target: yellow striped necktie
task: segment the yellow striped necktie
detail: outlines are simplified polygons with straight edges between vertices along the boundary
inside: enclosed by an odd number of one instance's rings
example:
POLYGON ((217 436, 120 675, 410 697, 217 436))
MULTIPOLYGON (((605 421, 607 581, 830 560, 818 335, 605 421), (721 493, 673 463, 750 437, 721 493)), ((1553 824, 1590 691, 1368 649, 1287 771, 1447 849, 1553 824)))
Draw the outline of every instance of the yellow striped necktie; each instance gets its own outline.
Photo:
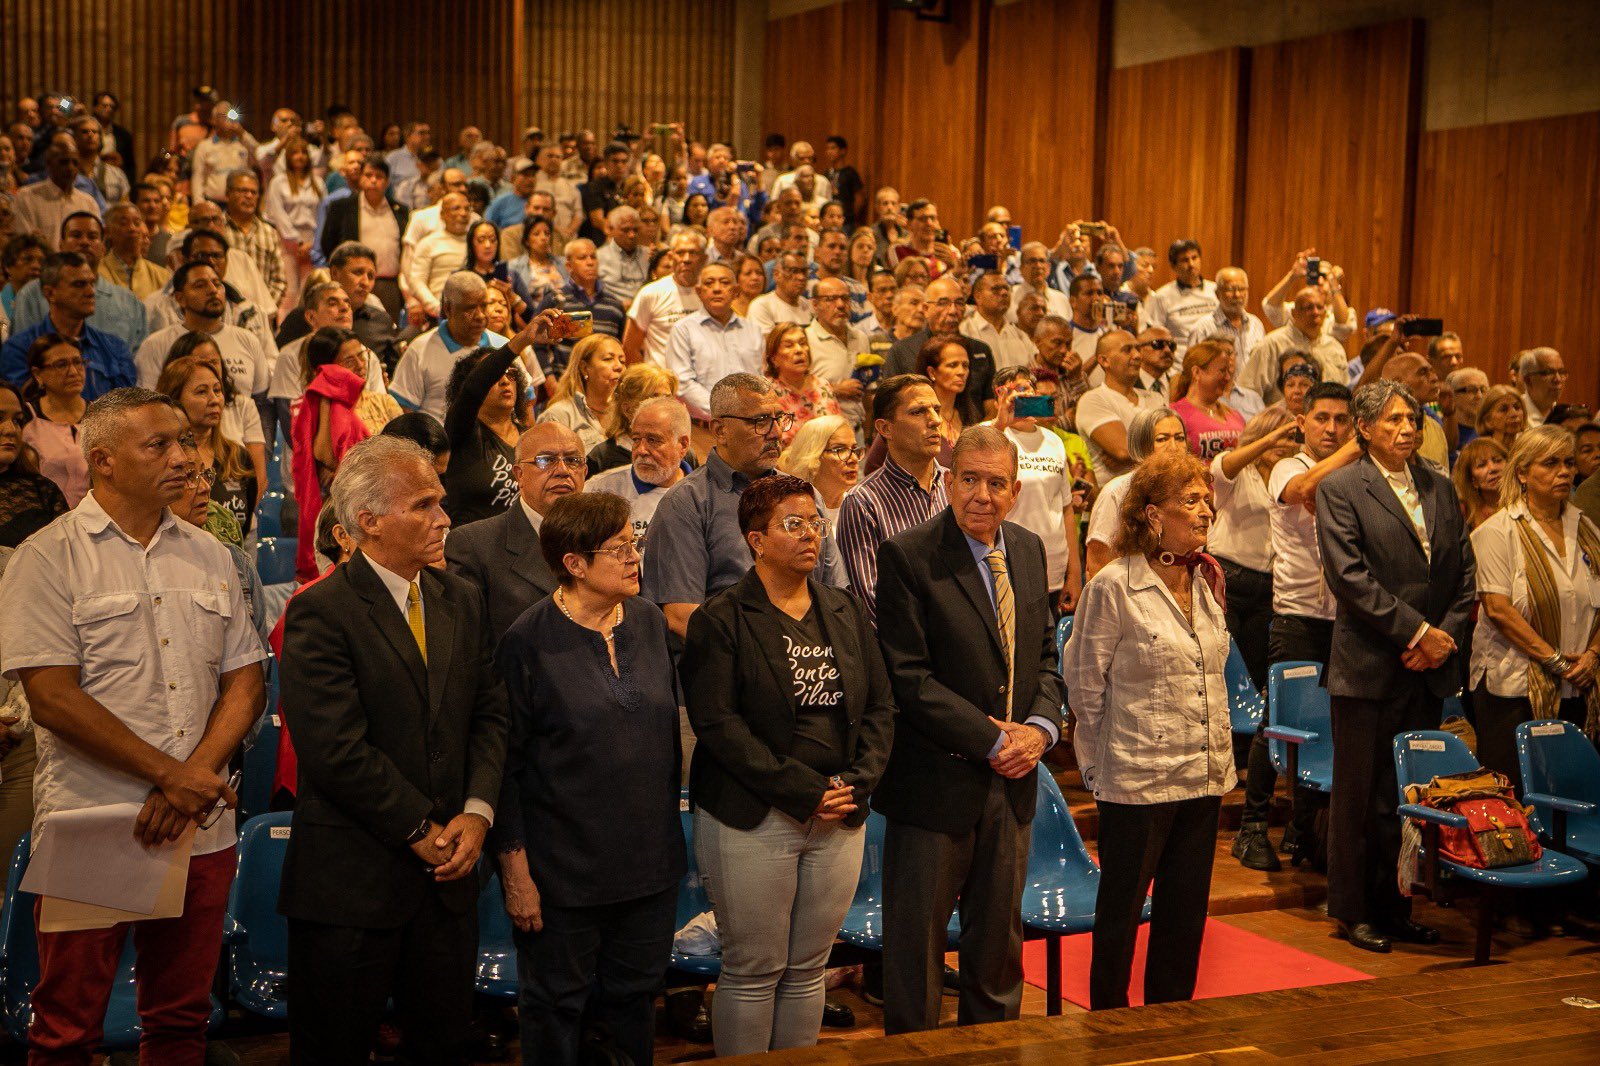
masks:
POLYGON ((1014 673, 1014 637, 1015 621, 1013 593, 1003 552, 997 548, 992 550, 984 557, 993 577, 996 620, 1001 646, 1006 666, 1006 721, 1012 720, 1012 692, 1014 673))
POLYGON ((427 662, 427 653, 422 606, 420 600, 420 589, 418 583, 414 581, 409 584, 407 595, 407 620, 408 626, 415 640, 425 666, 427 662))

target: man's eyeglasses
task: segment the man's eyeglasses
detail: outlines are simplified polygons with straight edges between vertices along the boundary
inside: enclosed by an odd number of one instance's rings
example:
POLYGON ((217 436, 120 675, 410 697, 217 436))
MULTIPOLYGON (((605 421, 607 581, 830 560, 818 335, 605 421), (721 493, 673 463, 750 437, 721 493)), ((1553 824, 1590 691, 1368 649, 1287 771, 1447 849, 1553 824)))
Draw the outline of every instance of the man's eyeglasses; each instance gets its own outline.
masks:
POLYGON ((1467 385, 1455 388, 1451 391, 1458 395, 1479 395, 1487 392, 1489 386, 1483 385, 1467 385))
POLYGON ((590 556, 602 554, 608 555, 622 563, 631 562, 642 557, 638 547, 638 541, 634 540, 622 545, 611 547, 603 547, 589 550, 590 556))
POLYGON ((776 427, 780 433, 788 431, 794 425, 794 415, 788 412, 784 412, 774 415, 765 414, 756 416, 725 415, 720 417, 745 422, 760 436, 767 436, 776 427))
POLYGON ((789 515, 775 523, 777 527, 790 536, 800 536, 808 530, 819 538, 825 538, 829 530, 829 524, 826 518, 819 516, 807 519, 798 515, 789 515))
POLYGON ((840 302, 847 301, 849 298, 848 294, 836 294, 832 295, 818 295, 812 297, 811 302, 814 305, 823 303, 840 302))
POLYGON ((838 461, 843 462, 847 458, 860 459, 864 453, 864 449, 858 446, 834 445, 824 449, 824 453, 838 461))
POLYGON ((1175 341, 1168 339, 1155 339, 1153 340, 1137 343, 1136 347, 1145 348, 1161 351, 1175 351, 1176 346, 1175 341))
POLYGON ((1568 377, 1568 373, 1566 369, 1562 368, 1546 368, 1524 374, 1523 377, 1539 377, 1550 376, 1560 379, 1564 379, 1568 377))
POLYGON ((548 470, 558 465, 562 465, 571 470, 587 469, 587 461, 584 456, 572 454, 545 454, 534 455, 531 459, 521 460, 520 464, 532 465, 542 471, 548 470))
POLYGON ((965 300, 961 298, 955 298, 945 297, 926 302, 928 306, 939 309, 959 308, 965 304, 965 300))

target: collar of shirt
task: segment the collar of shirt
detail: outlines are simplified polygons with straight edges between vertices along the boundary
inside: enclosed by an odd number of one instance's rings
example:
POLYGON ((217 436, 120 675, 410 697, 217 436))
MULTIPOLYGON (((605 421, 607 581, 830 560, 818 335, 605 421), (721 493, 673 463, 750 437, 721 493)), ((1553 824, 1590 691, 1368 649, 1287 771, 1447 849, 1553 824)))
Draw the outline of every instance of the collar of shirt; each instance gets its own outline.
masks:
POLYGON ((729 318, 726 324, 719 323, 711 313, 705 311, 699 315, 696 320, 701 326, 723 332, 731 331, 743 327, 747 320, 736 312, 730 312, 729 318))
MULTIPOLYGON (((708 454, 704 467, 708 477, 721 491, 742 493, 751 483, 753 479, 734 469, 722 458, 714 447, 708 454)), ((765 470, 759 476, 767 476, 772 470, 765 470)))
POLYGON ((932 495, 933 489, 946 474, 946 468, 942 467, 936 460, 934 464, 934 475, 929 488, 925 490, 919 481, 908 471, 890 456, 886 455, 882 468, 885 472, 885 476, 901 483, 906 486, 926 495, 932 495))
POLYGON ((594 296, 592 300, 576 281, 569 281, 565 287, 567 295, 573 297, 590 306, 594 305, 607 291, 602 280, 597 278, 594 283, 594 296))
POLYGON ((1205 280, 1203 277, 1200 281, 1192 285, 1182 282, 1181 279, 1174 277, 1174 282, 1178 291, 1204 290, 1205 280))
POLYGON ((1399 471, 1391 471, 1381 463, 1373 460, 1385 479, 1393 486, 1415 491, 1415 483, 1408 464, 1399 471))
MULTIPOLYGON (((663 490, 663 487, 640 479, 630 464, 629 474, 637 494, 642 497, 652 492, 663 490)), ((693 469, 686 460, 680 461, 680 470, 686 475, 692 473, 693 469)))
MULTIPOLYGON (((84 530, 94 536, 98 536, 110 529, 114 530, 116 535, 132 543, 137 543, 117 525, 112 517, 97 500, 92 490, 84 496, 76 510, 80 514, 84 530)), ((177 530, 177 521, 170 509, 164 509, 156 531, 149 545, 143 550, 149 551, 164 534, 171 534, 177 530)))
MULTIPOLYGON (((372 568, 394 600, 402 617, 407 617, 407 603, 410 585, 414 579, 408 580, 382 566, 370 557, 364 555, 367 562, 372 568)), ((419 585, 419 606, 421 601, 419 585)))
MULTIPOLYGON (((462 349, 464 345, 456 341, 450 331, 447 323, 442 323, 436 332, 448 352, 454 353, 462 349)), ((475 347, 490 345, 490 332, 485 330, 475 343, 475 347)))
POLYGON ((518 501, 525 515, 536 534, 541 531, 543 517, 528 504, 519 494, 518 501))
POLYGON ((1103 331, 1103 327, 1098 323, 1087 326, 1079 325, 1074 319, 1069 319, 1069 325, 1073 331, 1091 333, 1099 333, 1103 331))

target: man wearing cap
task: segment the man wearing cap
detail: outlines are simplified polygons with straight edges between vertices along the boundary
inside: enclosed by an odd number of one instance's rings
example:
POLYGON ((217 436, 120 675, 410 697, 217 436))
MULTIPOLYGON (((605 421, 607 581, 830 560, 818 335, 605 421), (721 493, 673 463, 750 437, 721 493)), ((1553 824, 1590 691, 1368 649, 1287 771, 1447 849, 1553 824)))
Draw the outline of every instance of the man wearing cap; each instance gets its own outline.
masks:
POLYGON ((1189 344, 1191 331, 1214 313, 1218 306, 1217 285, 1203 277, 1200 244, 1192 238, 1182 238, 1169 245, 1168 258, 1175 278, 1152 293, 1146 307, 1146 320, 1149 325, 1165 328, 1177 343, 1179 362, 1189 344))
POLYGON ((544 135, 541 128, 537 126, 529 126, 523 132, 523 152, 508 160, 508 170, 513 174, 517 173, 524 164, 536 163, 543 145, 544 135))
POLYGON ((525 162, 514 169, 510 190, 495 198, 485 210, 484 219, 502 230, 509 226, 523 221, 529 198, 536 188, 538 168, 535 163, 525 162))

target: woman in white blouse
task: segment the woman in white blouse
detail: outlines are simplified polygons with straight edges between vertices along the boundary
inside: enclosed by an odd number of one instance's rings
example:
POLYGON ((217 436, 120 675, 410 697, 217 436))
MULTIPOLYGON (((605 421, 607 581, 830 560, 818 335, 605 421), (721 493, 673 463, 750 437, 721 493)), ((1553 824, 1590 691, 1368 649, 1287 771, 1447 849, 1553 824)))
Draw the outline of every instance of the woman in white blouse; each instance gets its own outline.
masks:
MULTIPOLYGON (((1118 555, 1113 546, 1121 524, 1120 513, 1132 475, 1131 471, 1113 478, 1103 485, 1091 508, 1087 529, 1084 578, 1088 580, 1118 555)), ((1183 422, 1171 407, 1141 409, 1133 418, 1127 431, 1127 445, 1130 456, 1137 463, 1154 454, 1166 452, 1184 452, 1188 450, 1186 433, 1183 422)))
POLYGON ((440 202, 441 228, 421 239, 412 253, 407 270, 411 288, 428 315, 437 320, 440 314, 440 297, 450 274, 468 269, 467 244, 466 237, 472 218, 472 210, 465 194, 447 193, 440 202))
POLYGON ((1212 517, 1207 470, 1201 460, 1186 452, 1154 454, 1132 473, 1115 547, 1120 555, 1091 579, 1081 597, 1071 638, 1062 655, 1062 671, 1076 723, 1074 749, 1085 784, 1094 792, 1099 813, 1101 878, 1098 891, 1090 977, 1091 1010, 1126 1006, 1139 915, 1151 880, 1155 881, 1144 989, 1147 1004, 1192 998, 1206 914, 1221 797, 1236 784, 1224 670, 1230 644, 1222 605, 1212 587, 1221 575, 1204 551, 1212 517))
POLYGON ((279 234, 283 248, 283 260, 289 274, 284 306, 298 306, 303 284, 312 267, 310 254, 315 234, 318 208, 325 195, 324 188, 313 172, 310 148, 300 137, 291 137, 283 146, 284 171, 274 176, 267 186, 264 216, 279 234))
POLYGON ((1575 437, 1560 426, 1546 425, 1523 433, 1514 443, 1500 486, 1501 509, 1471 533, 1481 610, 1473 636, 1469 666, 1481 764, 1519 781, 1514 732, 1519 722, 1560 717, 1576 723, 1593 738, 1600 727, 1600 702, 1595 679, 1600 658, 1600 530, 1570 502, 1575 476, 1575 437))
POLYGON ((1296 451, 1297 419, 1282 405, 1272 405, 1247 422, 1236 447, 1215 456, 1210 462, 1217 516, 1207 545, 1226 575, 1228 625, 1256 688, 1265 690, 1268 661, 1268 628, 1263 622, 1272 612, 1272 593, 1269 478, 1274 464, 1296 451))

